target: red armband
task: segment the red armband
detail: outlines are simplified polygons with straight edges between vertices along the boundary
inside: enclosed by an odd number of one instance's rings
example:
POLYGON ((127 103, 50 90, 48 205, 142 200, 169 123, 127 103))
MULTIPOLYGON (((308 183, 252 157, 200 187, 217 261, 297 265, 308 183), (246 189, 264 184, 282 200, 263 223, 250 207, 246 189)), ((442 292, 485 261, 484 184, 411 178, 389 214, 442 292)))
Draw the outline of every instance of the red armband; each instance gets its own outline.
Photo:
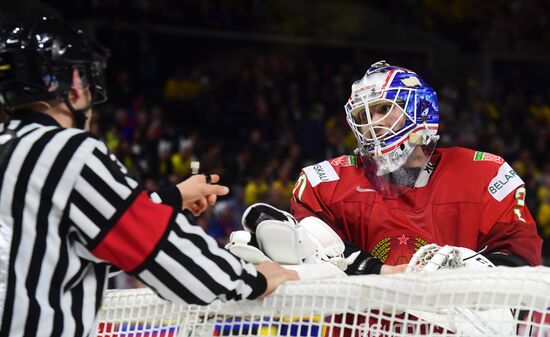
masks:
POLYGON ((156 204, 151 201, 146 193, 142 192, 122 215, 115 225, 112 227, 106 235, 92 251, 95 256, 111 263, 126 272, 130 272, 140 266, 153 251, 165 232, 174 212, 173 208, 162 204, 156 204))

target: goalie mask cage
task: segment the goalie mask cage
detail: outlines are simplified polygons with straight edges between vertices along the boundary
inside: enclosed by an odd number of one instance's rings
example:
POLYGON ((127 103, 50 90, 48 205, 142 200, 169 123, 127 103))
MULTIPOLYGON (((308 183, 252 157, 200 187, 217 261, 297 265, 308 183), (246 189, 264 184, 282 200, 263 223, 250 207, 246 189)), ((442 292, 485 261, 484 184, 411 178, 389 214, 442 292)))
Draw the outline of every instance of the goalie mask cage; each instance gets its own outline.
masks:
POLYGON ((206 306, 176 304, 161 299, 149 289, 109 290, 99 311, 96 336, 101 337, 274 336, 356 337, 409 336, 527 336, 550 337, 550 267, 523 267, 517 268, 497 267, 480 270, 444 270, 434 273, 408 273, 383 276, 373 275, 293 282, 289 282, 278 288, 276 292, 262 300, 231 302, 218 301, 206 306))

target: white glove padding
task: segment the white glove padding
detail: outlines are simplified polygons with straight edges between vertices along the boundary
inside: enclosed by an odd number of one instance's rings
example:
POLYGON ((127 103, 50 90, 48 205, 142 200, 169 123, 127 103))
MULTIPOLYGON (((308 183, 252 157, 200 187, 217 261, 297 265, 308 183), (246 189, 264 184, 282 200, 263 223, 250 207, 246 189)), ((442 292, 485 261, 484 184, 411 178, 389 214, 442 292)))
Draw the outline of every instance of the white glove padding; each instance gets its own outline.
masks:
POLYGON ((249 244, 251 240, 251 233, 244 231, 235 231, 230 234, 229 243, 225 245, 225 249, 229 250, 233 254, 238 257, 246 261, 254 264, 258 264, 263 262, 272 261, 263 252, 254 246, 249 244))
POLYGON ((242 224, 244 229, 252 233, 256 232, 256 228, 262 221, 267 220, 276 220, 290 224, 297 225, 296 219, 289 213, 285 211, 276 208, 270 205, 263 203, 255 203, 248 207, 243 214, 242 219, 242 224))
MULTIPOLYGON (((296 221, 292 215, 267 204, 257 203, 248 207, 244 213, 242 219, 242 223, 244 228, 247 232, 254 233, 259 250, 272 260, 282 264, 300 264, 308 256, 313 254, 315 249, 308 239, 304 229, 299 229, 296 221)), ((238 255, 248 261, 247 257, 238 255)), ((231 246, 232 242, 228 245, 231 246)))
POLYGON ((349 263, 344 257, 345 245, 341 239, 331 227, 319 218, 311 216, 303 219, 299 222, 299 227, 304 227, 308 235, 307 236, 315 248, 314 254, 307 257, 304 262, 309 263, 319 263, 320 261, 329 262, 337 266, 342 270, 346 269, 349 263))
POLYGON ((264 220, 257 226, 255 234, 260 250, 273 260, 282 264, 299 264, 306 262, 307 258, 315 253, 315 246, 311 241, 305 228, 294 225, 290 223, 277 220, 264 220))
MULTIPOLYGON (((257 248, 249 244, 251 237, 251 233, 244 231, 236 231, 231 233, 230 238, 230 242, 224 247, 232 253, 248 262, 256 264, 269 261, 271 260, 257 248)), ((322 279, 340 277, 347 277, 347 275, 337 266, 331 263, 325 262, 314 264, 306 264, 284 265, 284 268, 296 271, 298 273, 301 280, 322 279)))
POLYGON ((277 209, 267 204, 258 203, 250 206, 243 215, 243 226, 246 230, 254 233, 260 250, 273 260, 282 264, 318 263, 323 261, 332 263, 344 270, 347 265, 343 255, 345 247, 338 235, 323 221, 314 217, 305 218, 299 223, 289 213, 277 209))
MULTIPOLYGON (((510 310, 505 308, 485 310, 474 310, 463 308, 452 308, 450 309, 441 309, 437 312, 421 311, 408 309, 406 312, 426 321, 451 331, 459 335, 478 336, 510 336, 514 330, 514 323, 512 314, 510 310)), ((495 265, 482 255, 470 249, 463 247, 449 246, 447 245, 442 247, 436 244, 429 244, 419 249, 414 255, 408 265, 406 272, 431 272, 443 269, 465 268, 477 269, 491 267, 495 265)))
POLYGON ((416 272, 420 271, 429 272, 435 271, 441 269, 468 268, 476 269, 488 267, 494 267, 494 264, 481 254, 467 248, 446 245, 442 247, 436 244, 429 244, 420 248, 413 256, 408 264, 406 272, 416 272))

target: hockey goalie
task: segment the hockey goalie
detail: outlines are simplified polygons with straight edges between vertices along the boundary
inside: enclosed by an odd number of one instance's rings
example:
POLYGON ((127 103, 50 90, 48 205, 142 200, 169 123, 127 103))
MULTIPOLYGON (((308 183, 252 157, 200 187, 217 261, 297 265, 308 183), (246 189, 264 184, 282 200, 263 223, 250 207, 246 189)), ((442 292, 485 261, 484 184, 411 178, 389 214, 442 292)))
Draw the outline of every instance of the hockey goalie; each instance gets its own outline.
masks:
MULTIPOLYGON (((286 221, 296 227, 296 233, 285 238, 284 243, 298 244, 287 257, 288 250, 273 248, 275 238, 283 237, 274 234, 280 230, 266 230, 265 242, 260 234, 250 238, 267 257, 278 260, 277 254, 285 255, 280 263, 305 262, 317 259, 337 261, 347 275, 384 274, 407 271, 431 272, 452 268, 488 267, 494 264, 509 266, 540 265, 542 241, 537 234, 536 225, 525 203, 526 191, 523 180, 503 158, 489 153, 462 148, 437 148, 439 119, 439 105, 435 91, 413 71, 381 61, 371 65, 363 77, 352 85, 350 98, 345 107, 347 121, 357 141, 357 153, 327 160, 304 168, 296 184, 291 202, 292 218, 280 216, 276 221, 286 221), (329 228, 338 235, 330 235, 329 248, 326 254, 311 255, 314 246, 303 241, 305 231, 312 234, 317 242, 324 242, 325 236, 315 236, 329 228), (312 220, 324 229, 307 231, 301 225, 312 220), (335 236, 344 241, 338 250, 333 249, 335 236)), ((470 335, 494 335, 494 328, 489 322, 473 329, 470 335)), ((441 322, 441 328, 458 331, 469 328, 460 322, 441 322)), ((245 221, 251 232, 262 226, 261 216, 254 227, 245 221)), ((463 311, 463 317, 471 314, 463 311)), ((480 321, 491 319, 480 317, 480 321)))
MULTIPOLYGON (((233 232, 226 248, 234 254, 250 262, 259 263, 270 260, 276 261, 299 272, 302 279, 312 279, 342 277, 356 274, 368 261, 358 248, 343 242, 327 224, 315 217, 308 217, 299 222, 290 214, 266 204, 254 204, 247 209, 243 217, 243 231, 233 232)), ((411 321, 420 322, 408 326, 414 331, 418 325, 420 333, 430 330, 451 332, 463 336, 510 336, 513 332, 513 318, 509 310, 505 309, 479 311, 457 308, 453 310, 440 310, 428 311, 406 310, 396 313, 394 308, 388 308, 388 314, 404 316, 408 315, 411 321)), ((493 267, 493 263, 478 253, 466 248, 429 244, 416 251, 406 268, 406 272, 417 272, 426 273, 440 270, 461 268, 472 269, 493 267)), ((356 317, 354 324, 359 324, 365 327, 363 332, 369 334, 369 326, 376 326, 378 333, 394 329, 393 333, 399 332, 391 324, 389 319, 381 324, 377 319, 370 322, 358 322, 356 317)), ((348 317, 340 316, 332 319, 342 323, 348 317)), ((340 333, 338 329, 333 329, 328 334, 336 336, 340 333)), ((346 337, 351 335, 345 331, 346 337)))
POLYGON ((350 268, 348 274, 382 274, 398 270, 408 263, 418 249, 430 243, 468 248, 494 264, 508 266, 540 265, 542 240, 538 235, 536 225, 526 205, 526 189, 523 180, 503 158, 492 154, 459 147, 447 148, 436 148, 439 137, 439 105, 436 92, 414 71, 380 61, 370 66, 362 78, 353 83, 349 100, 345 105, 346 119, 357 141, 355 154, 330 159, 304 168, 296 184, 291 202, 291 212, 298 221, 311 216, 321 219, 345 241, 353 244, 360 250, 359 269, 350 268))
POLYGON ((524 182, 508 163, 498 155, 462 148, 437 148, 439 119, 439 107, 436 92, 413 71, 381 61, 372 65, 361 79, 352 85, 350 98, 345 107, 347 121, 357 141, 356 155, 336 157, 304 168, 296 184, 291 202, 291 212, 298 221, 313 216, 323 220, 345 241, 352 243, 364 252, 374 257, 359 274, 379 274, 382 267, 407 264, 417 249, 429 243, 466 247, 476 252, 485 249, 482 254, 496 265, 516 266, 541 264, 541 239, 537 233, 536 225, 526 205, 526 191, 524 182))

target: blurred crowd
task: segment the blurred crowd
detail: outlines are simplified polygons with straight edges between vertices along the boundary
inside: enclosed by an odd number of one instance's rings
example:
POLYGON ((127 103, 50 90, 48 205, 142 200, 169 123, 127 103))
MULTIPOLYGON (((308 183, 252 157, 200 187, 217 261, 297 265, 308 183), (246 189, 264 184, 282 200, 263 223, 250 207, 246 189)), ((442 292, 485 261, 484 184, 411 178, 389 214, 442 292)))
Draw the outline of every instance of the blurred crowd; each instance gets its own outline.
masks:
POLYGON ((524 53, 542 50, 547 50, 550 42, 550 2, 543 0, 490 0, 486 1, 468 0, 417 0, 395 1, 376 0, 368 3, 374 8, 394 14, 400 22, 422 27, 442 36, 451 39, 460 45, 462 50, 475 51, 482 50, 488 52, 515 51, 524 53))
MULTIPOLYGON (((398 1, 376 0, 370 1, 348 0, 343 2, 331 1, 322 1, 333 6, 332 11, 346 13, 346 6, 364 7, 387 15, 400 24, 412 27, 420 27, 458 43, 463 50, 467 50, 536 52, 542 49, 548 50, 550 41, 550 3, 545 0, 412 0, 398 1)), ((273 33, 291 36, 312 36, 321 37, 329 31, 336 34, 351 34, 351 37, 360 37, 364 33, 361 29, 349 30, 349 25, 344 23, 328 27, 319 26, 317 16, 311 11, 312 3, 291 1, 225 0, 135 0, 131 1, 113 0, 97 0, 95 1, 77 1, 63 4, 63 12, 75 19, 96 19, 171 25, 181 27, 230 31, 253 31, 257 33, 273 33)), ((318 11, 323 3, 316 2, 318 11)), ((333 13, 335 19, 339 13, 333 13)), ((51 0, 55 3, 61 0, 51 0)))
MULTIPOLYGON (((111 86, 111 103, 100 107, 92 129, 142 182, 148 190, 155 190, 172 182, 176 182, 190 175, 190 162, 196 160, 201 162, 201 172, 221 174, 223 183, 231 187, 232 193, 198 219, 200 224, 223 244, 231 232, 240 228, 240 217, 247 206, 256 202, 265 202, 287 210, 294 183, 303 167, 334 156, 351 153, 357 144, 345 120, 343 105, 347 100, 351 83, 362 76, 365 69, 372 61, 320 61, 308 55, 288 59, 285 54, 256 52, 243 59, 242 55, 224 64, 232 72, 222 74, 212 74, 198 66, 176 69, 158 89, 158 100, 152 100, 134 89, 129 74, 123 71, 117 75, 117 83, 111 86)), ((468 79, 463 84, 433 83, 441 104, 440 147, 461 146, 499 154, 515 168, 527 184, 527 203, 539 226, 541 235, 550 240, 550 108, 550 92, 536 92, 498 87, 491 91, 482 90, 474 79, 468 79)))
MULTIPOLYGON (((463 146, 500 155, 514 167, 527 184, 527 203, 545 240, 546 265, 550 263, 550 89, 535 83, 534 77, 547 80, 548 63, 524 66, 523 70, 513 73, 497 70, 510 68, 514 60, 505 58, 493 71, 492 85, 479 83, 480 76, 453 82, 440 75, 424 54, 402 50, 386 53, 332 48, 277 44, 270 45, 268 41, 252 43, 220 38, 219 31, 241 31, 243 37, 257 33, 324 38, 326 25, 315 25, 317 19, 306 3, 290 1, 174 0, 105 0, 64 2, 52 0, 49 4, 65 17, 74 20, 101 20, 114 23, 133 22, 139 27, 126 30, 98 23, 98 39, 109 46, 113 54, 109 69, 109 103, 98 107, 92 129, 150 191, 190 176, 190 161, 200 160, 202 172, 222 174, 222 183, 231 187, 231 194, 198 219, 200 224, 223 244, 230 232, 240 228, 240 217, 246 206, 256 202, 266 202, 287 210, 294 182, 303 167, 334 156, 351 153, 357 144, 345 120, 343 105, 347 100, 352 82, 362 77, 365 70, 383 54, 388 62, 415 70, 435 89, 440 100, 440 147, 463 146), (218 31, 215 38, 172 35, 171 31, 181 28, 218 31), (161 33, 147 29, 143 22, 169 28, 161 33)), ((550 43, 550 4, 543 0, 458 0, 350 1, 331 4, 369 7, 390 17, 404 27, 421 27, 456 43, 462 53, 517 52, 539 55, 550 43)), ((17 20, 20 15, 15 7, 0 13, 0 26, 17 20)), ((353 40, 369 38, 357 25, 353 40)), ((331 25, 336 36, 340 25, 331 25)))

